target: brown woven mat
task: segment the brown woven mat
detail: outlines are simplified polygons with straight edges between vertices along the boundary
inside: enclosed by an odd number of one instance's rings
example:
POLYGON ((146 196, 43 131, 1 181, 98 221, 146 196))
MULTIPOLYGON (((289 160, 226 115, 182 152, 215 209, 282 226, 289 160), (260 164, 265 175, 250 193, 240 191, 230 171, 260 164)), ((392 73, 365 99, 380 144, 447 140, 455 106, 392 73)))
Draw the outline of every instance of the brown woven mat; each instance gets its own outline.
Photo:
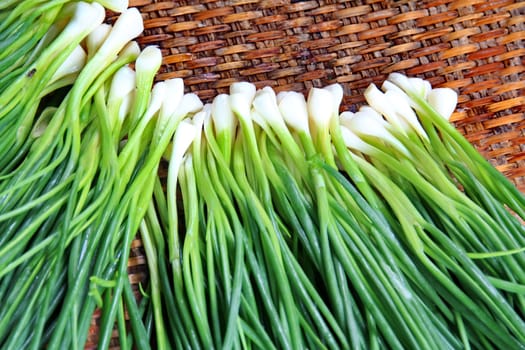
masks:
MULTIPOLYGON (((277 90, 303 91, 336 82, 343 84, 345 95, 342 108, 353 110, 364 102, 363 91, 370 83, 381 84, 390 72, 397 71, 427 79, 434 85, 454 88, 460 95, 458 110, 452 117, 456 127, 521 190, 525 191, 525 2, 518 0, 489 0, 351 1, 230 0, 176 1, 130 0, 130 6, 138 7, 145 19, 145 33, 139 40, 141 45, 159 45, 165 60, 157 79, 182 77, 188 91, 196 92, 204 101, 209 101, 219 93, 228 91, 228 86, 234 81, 252 81, 259 87, 268 85, 277 90)), ((144 259, 130 261, 130 276, 137 282, 146 277, 142 272, 137 278, 136 271, 145 271, 144 259)), ((140 240, 135 245, 140 248, 140 240)))

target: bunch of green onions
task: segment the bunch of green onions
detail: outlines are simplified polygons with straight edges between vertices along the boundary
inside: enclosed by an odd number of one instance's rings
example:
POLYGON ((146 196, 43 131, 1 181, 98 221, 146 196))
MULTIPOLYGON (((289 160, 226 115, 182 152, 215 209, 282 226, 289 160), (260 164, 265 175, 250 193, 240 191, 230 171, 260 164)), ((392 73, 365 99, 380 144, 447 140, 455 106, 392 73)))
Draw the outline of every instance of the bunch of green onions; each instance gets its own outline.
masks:
POLYGON ((163 154, 180 119, 200 108, 203 103, 194 95, 184 95, 181 80, 152 84, 162 59, 159 48, 148 47, 141 51, 134 39, 143 31, 142 18, 137 10, 115 2, 105 2, 109 9, 123 11, 113 25, 103 24, 106 9, 97 2, 67 1, 20 1, 2 5, 2 37, 11 55, 2 55, 2 65, 9 68, 2 72, 0 92, 0 116, 3 149, 7 151, 2 159, 0 186, 0 297, 4 305, 0 310, 0 347, 12 349, 43 348, 84 348, 96 307, 102 307, 98 341, 100 348, 109 347, 115 322, 122 331, 120 342, 123 348, 148 345, 145 326, 141 321, 141 312, 127 276, 127 266, 130 247, 152 195, 153 185, 147 185, 155 176, 163 154), (128 337, 125 331, 128 324, 133 331, 128 337), (134 62, 134 70, 128 66, 134 62))
POLYGON ((159 348, 376 349, 388 348, 399 349, 489 348, 522 349, 525 341, 524 302, 525 235, 522 194, 486 161, 447 121, 456 106, 457 96, 451 89, 433 89, 424 81, 393 73, 383 85, 384 93, 372 85, 365 93, 368 104, 355 113, 338 112, 343 93, 339 85, 311 90, 307 100, 297 92, 274 93, 269 87, 257 91, 253 85, 239 82, 231 86, 230 95, 220 95, 191 118, 181 122, 173 140, 165 192, 159 178, 154 197, 140 229, 148 260, 157 344, 159 348))
POLYGON ((98 348, 109 348, 116 327, 121 348, 196 349, 524 349, 525 339, 525 197, 475 150, 448 121, 458 99, 451 89, 433 89, 426 81, 393 73, 380 89, 372 85, 364 92, 368 104, 355 113, 339 111, 344 89, 338 85, 311 89, 307 97, 294 91, 275 93, 269 86, 257 91, 253 84, 239 82, 204 106, 195 94, 185 94, 181 79, 153 82, 162 60, 158 47, 139 48, 134 40, 142 31, 142 19, 137 9, 127 9, 127 1, 7 0, 0 6, 0 143, 4 153, 0 161, 0 329, 0 348, 79 349, 85 347, 94 312, 101 312, 97 336, 98 348), (149 279, 137 296, 127 274, 130 247, 138 231, 146 254, 149 279), (113 25, 103 24, 106 8, 121 14, 113 25), (167 179, 158 175, 163 156, 167 167, 167 179))

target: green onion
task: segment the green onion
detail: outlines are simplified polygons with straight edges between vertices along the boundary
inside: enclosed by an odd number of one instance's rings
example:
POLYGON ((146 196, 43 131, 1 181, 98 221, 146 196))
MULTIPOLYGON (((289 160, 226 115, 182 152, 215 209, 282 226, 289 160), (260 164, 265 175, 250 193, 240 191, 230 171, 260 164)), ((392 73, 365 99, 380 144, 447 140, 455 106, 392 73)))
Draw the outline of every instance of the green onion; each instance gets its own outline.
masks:
POLYGON ((241 81, 206 105, 195 94, 185 93, 182 79, 154 82, 162 60, 160 48, 140 48, 134 40, 144 30, 140 13, 121 0, 91 1, 4 1, 0 6, 0 148, 6 151, 0 162, 0 277, 0 348, 84 348, 94 314, 99 313, 98 347, 109 348, 115 330, 122 348, 333 349, 465 349, 491 348, 522 349, 525 342, 525 228, 525 197, 447 122, 458 101, 454 90, 431 87, 427 81, 392 73, 379 89, 373 84, 364 92, 368 104, 356 112, 339 111, 344 89, 338 84, 311 89, 307 97, 292 91, 276 92, 241 81), (138 300, 128 276, 128 262, 134 237, 141 237, 150 274, 138 300), (122 13, 113 25, 103 24, 105 9, 122 13))

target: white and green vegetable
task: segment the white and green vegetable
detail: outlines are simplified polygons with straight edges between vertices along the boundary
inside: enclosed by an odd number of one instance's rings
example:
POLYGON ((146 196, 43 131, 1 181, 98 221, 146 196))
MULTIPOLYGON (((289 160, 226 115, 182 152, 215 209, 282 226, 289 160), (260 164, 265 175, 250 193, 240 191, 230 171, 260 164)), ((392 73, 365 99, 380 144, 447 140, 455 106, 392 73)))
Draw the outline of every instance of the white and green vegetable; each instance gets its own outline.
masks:
POLYGON ((278 92, 245 82, 232 84, 230 91, 205 104, 195 94, 185 93, 182 79, 154 82, 163 57, 157 47, 140 48, 134 40, 143 30, 142 15, 125 1, 11 0, 0 3, 0 280, 0 349, 80 349, 86 346, 94 315, 99 314, 98 348, 108 349, 116 329, 120 348, 205 349, 524 349, 525 339, 525 196, 486 160, 448 121, 456 106, 457 94, 451 89, 433 88, 425 80, 392 73, 380 88, 372 84, 364 93, 367 103, 354 113, 340 110, 344 87, 337 85, 311 89, 307 96, 293 91, 278 92), (128 262, 134 237, 142 239, 149 277, 137 292, 128 277, 128 262), (105 8, 121 13, 112 25, 104 23, 105 8))

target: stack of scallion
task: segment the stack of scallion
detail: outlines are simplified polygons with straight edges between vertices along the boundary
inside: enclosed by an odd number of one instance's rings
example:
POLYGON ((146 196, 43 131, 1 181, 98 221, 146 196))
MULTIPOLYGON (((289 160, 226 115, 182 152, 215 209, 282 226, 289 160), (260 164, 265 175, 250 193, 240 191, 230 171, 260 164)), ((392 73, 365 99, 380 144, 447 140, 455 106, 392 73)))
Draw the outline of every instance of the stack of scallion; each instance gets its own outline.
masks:
POLYGON ((174 80, 152 84, 162 59, 159 48, 149 47, 141 50, 133 39, 143 31, 142 18, 137 9, 107 2, 108 9, 123 11, 113 25, 103 24, 106 9, 96 2, 26 0, 2 3, 0 41, 4 46, 1 58, 0 130, 3 153, 0 178, 0 323, 0 348, 11 349, 79 349, 84 347, 95 309, 99 305, 101 313, 98 337, 100 349, 109 347, 114 323, 118 325, 122 347, 146 348, 149 344, 146 327, 141 320, 144 308, 137 305, 127 273, 130 246, 152 197, 153 184, 160 161, 180 119, 201 108, 202 102, 193 94, 184 95, 182 81, 174 80), (134 337, 125 336, 128 324, 133 330, 134 337))
POLYGON ((141 14, 124 1, 8 0, 0 3, 0 244, 0 349, 84 349, 95 312, 100 312, 97 340, 99 349, 109 348, 116 327, 120 349, 525 349, 525 195, 488 163, 448 121, 458 99, 452 89, 432 88, 428 82, 395 73, 379 88, 372 84, 364 93, 368 104, 355 113, 339 111, 344 90, 338 85, 310 89, 307 97, 297 92, 279 92, 244 82, 232 84, 229 92, 204 105, 195 94, 185 94, 181 79, 153 82, 163 59, 157 47, 140 48, 134 40, 143 31, 141 14), (142 299, 138 302, 127 273, 129 252, 136 233, 141 238, 147 260, 148 282, 141 286, 142 299), (112 25, 104 23, 106 9, 121 13, 112 25), (158 175, 162 158, 167 166, 167 179, 158 175))

